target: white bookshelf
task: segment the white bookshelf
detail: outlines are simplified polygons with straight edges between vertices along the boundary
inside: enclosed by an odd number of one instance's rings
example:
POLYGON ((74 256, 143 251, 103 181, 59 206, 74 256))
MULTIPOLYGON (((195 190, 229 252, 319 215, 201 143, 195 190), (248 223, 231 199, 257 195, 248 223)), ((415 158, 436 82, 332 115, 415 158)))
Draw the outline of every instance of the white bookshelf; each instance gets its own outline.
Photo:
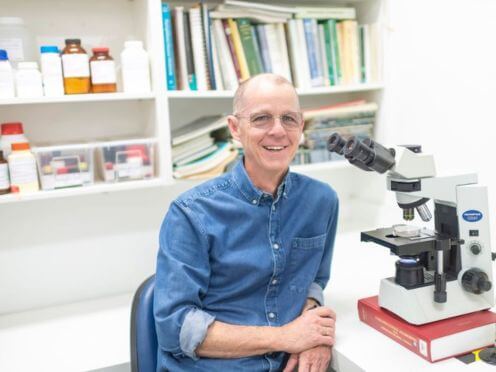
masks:
POLYGON ((155 93, 152 92, 143 94, 131 94, 120 92, 115 93, 89 94, 66 95, 59 97, 50 97, 28 98, 19 98, 17 97, 9 99, 0 99, 0 106, 37 104, 66 103, 89 102, 126 101, 129 100, 149 100, 155 98, 155 93))

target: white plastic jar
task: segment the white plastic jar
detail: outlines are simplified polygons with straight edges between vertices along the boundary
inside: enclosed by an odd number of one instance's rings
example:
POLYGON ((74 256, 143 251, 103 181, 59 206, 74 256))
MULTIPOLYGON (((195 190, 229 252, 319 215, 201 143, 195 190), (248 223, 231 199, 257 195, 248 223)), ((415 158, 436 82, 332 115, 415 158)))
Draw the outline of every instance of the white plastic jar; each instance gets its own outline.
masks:
POLYGON ((43 96, 43 92, 42 77, 41 73, 38 69, 38 65, 37 62, 19 62, 17 67, 16 78, 16 85, 17 97, 22 98, 35 98, 43 96))
POLYGON ((39 190, 39 186, 36 162, 36 160, 30 149, 29 143, 16 143, 12 145, 12 151, 8 157, 11 189, 12 192, 25 193, 34 192, 39 190))
POLYGON ((48 97, 58 97, 64 95, 64 88, 63 79, 62 64, 59 50, 57 46, 41 46, 40 50, 41 54, 41 68, 43 83, 44 95, 48 97))
POLYGON ((123 84, 123 89, 125 93, 146 93, 151 92, 149 59, 148 54, 144 49, 142 41, 125 41, 125 48, 121 53, 122 76, 123 84))
POLYGON ((0 125, 0 148, 3 152, 5 159, 11 152, 11 144, 16 143, 28 142, 28 140, 24 134, 23 127, 21 122, 7 122, 0 125))
POLYGON ((14 98, 15 94, 14 71, 9 61, 8 57, 8 53, 4 50, 0 48, 0 99, 4 98, 14 98))
POLYGON ((0 48, 8 51, 10 61, 14 62, 36 60, 37 58, 35 44, 33 36, 26 26, 22 18, 16 17, 0 17, 0 48))

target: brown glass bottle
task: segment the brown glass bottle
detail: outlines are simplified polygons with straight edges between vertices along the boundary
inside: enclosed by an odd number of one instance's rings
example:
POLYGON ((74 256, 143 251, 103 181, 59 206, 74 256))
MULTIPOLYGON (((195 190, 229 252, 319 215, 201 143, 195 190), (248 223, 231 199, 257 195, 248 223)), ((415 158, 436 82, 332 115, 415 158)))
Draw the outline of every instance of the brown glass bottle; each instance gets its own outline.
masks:
POLYGON ((64 78, 64 86, 65 94, 84 94, 90 92, 90 72, 87 52, 82 48, 80 39, 66 39, 65 42, 66 45, 61 54, 64 78))
POLYGON ((92 49, 93 55, 90 60, 91 80, 92 87, 91 90, 94 93, 107 93, 116 92, 117 88, 116 83, 116 76, 115 63, 113 59, 109 54, 109 48, 105 47, 97 47, 92 49))

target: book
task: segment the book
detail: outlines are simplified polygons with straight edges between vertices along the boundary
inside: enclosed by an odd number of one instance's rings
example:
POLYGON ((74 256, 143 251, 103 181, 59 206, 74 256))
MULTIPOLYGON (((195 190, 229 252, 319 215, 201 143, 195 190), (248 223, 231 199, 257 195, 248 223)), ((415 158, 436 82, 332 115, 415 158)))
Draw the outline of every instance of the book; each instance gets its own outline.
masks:
POLYGON ((237 76, 238 82, 242 80, 241 69, 238 57, 237 57, 232 35, 228 20, 224 19, 223 18, 222 23, 223 27, 226 38, 231 56, 231 59, 237 76))
POLYGON ((169 4, 165 3, 162 3, 162 11, 163 33, 164 42, 166 75, 167 90, 175 90, 177 89, 175 73, 174 54, 174 46, 171 19, 171 14, 169 4))
POLYGON ((344 20, 356 18, 356 12, 355 8, 351 7, 296 7, 294 17, 297 18, 328 19, 344 20))
POLYGON ((430 362, 434 362, 458 355, 464 354, 470 351, 494 344, 496 328, 496 314, 489 310, 479 311, 418 326, 412 325, 389 311, 381 308, 378 303, 378 295, 358 300, 358 311, 360 320, 387 336, 396 342, 430 362))
POLYGON ((203 30, 204 40, 204 44, 205 52, 207 60, 207 74, 208 84, 209 88, 214 90, 217 89, 216 84, 216 79, 214 65, 212 48, 211 41, 211 24, 210 20, 208 7, 206 3, 201 0, 201 14, 203 30))
POLYGON ((188 74, 187 68, 186 47, 184 17, 184 8, 179 6, 174 8, 173 13, 173 25, 175 40, 176 71, 177 75, 177 85, 180 90, 190 90, 188 74))
POLYGON ((256 75, 262 72, 262 69, 260 56, 257 52, 256 44, 256 40, 253 39, 253 35, 251 25, 247 18, 240 18, 236 19, 236 23, 244 53, 248 67, 250 77, 256 75))
POLYGON ((190 154, 181 156, 174 159, 173 160, 174 165, 177 166, 182 166, 200 159, 214 152, 219 148, 216 144, 213 144, 205 148, 198 149, 194 152, 190 154))
POLYGON ((183 10, 184 39, 185 43, 185 47, 187 75, 188 82, 190 90, 197 90, 197 84, 195 71, 194 64, 194 60, 192 47, 192 43, 190 29, 189 12, 183 10))
POLYGON ((264 10, 276 13, 287 13, 292 14, 297 11, 295 7, 272 5, 245 1, 233 0, 226 0, 223 2, 227 5, 229 5, 251 9, 257 9, 264 10))
POLYGON ((215 19, 234 18, 249 18, 249 19, 259 23, 276 23, 285 22, 292 17, 290 16, 280 16, 279 14, 275 15, 271 13, 253 9, 239 8, 227 8, 224 6, 220 5, 210 12, 210 17, 215 19))
POLYGON ((250 78, 250 74, 245 54, 241 40, 237 24, 233 19, 229 18, 227 21, 229 26, 231 36, 234 47, 236 57, 239 63, 241 76, 241 82, 249 78, 250 78))
POLYGON ((223 160, 219 162, 219 164, 213 167, 208 170, 202 172, 198 172, 187 176, 182 176, 181 178, 189 180, 196 180, 210 178, 220 175, 226 171, 226 168, 238 158, 238 151, 232 149, 229 154, 223 160))
POLYGON ((277 40, 279 47, 281 66, 281 70, 279 74, 286 78, 288 81, 292 82, 292 78, 290 66, 289 59, 285 29, 283 23, 277 23, 275 27, 276 27, 277 40))
POLYGON ((172 158, 174 159, 182 157, 187 156, 195 152, 199 149, 204 148, 211 146, 214 142, 214 138, 211 137, 209 132, 199 136, 195 138, 172 147, 172 158))
POLYGON ((259 49, 262 60, 263 70, 265 72, 272 73, 273 71, 271 62, 270 58, 269 47, 265 27, 264 25, 256 25, 254 27, 256 34, 256 39, 258 42, 259 49))
POLYGON ((201 10, 200 6, 196 5, 190 9, 189 13, 190 23, 190 31, 192 43, 193 57, 197 86, 197 90, 204 91, 209 89, 208 71, 203 28, 202 21, 201 10))
POLYGON ((218 166, 228 158, 232 156, 233 148, 232 144, 228 142, 218 144, 218 149, 212 153, 192 163, 187 164, 180 166, 175 166, 173 173, 174 177, 178 178, 182 178, 193 175, 199 173, 205 172, 213 168, 218 166))
POLYGON ((227 126, 227 120, 225 116, 219 115, 212 115, 210 116, 204 116, 197 119, 179 128, 172 130, 172 145, 175 146, 200 136, 204 134, 209 133, 217 129, 227 126))
POLYGON ((238 86, 238 79, 231 54, 227 39, 224 30, 223 25, 221 20, 213 20, 212 24, 213 30, 212 28, 213 39, 216 45, 218 57, 224 88, 228 90, 235 90, 238 86))

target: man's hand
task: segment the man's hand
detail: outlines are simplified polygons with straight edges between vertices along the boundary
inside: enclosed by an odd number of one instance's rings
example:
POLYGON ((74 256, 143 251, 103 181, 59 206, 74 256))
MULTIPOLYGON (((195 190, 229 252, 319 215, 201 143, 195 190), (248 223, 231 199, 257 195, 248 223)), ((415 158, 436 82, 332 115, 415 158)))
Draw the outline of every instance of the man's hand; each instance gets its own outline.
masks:
POLYGON ((305 351, 299 354, 298 361, 298 372, 326 372, 331 358, 331 347, 325 346, 318 346, 311 349, 305 351))
POLYGON ((281 327, 281 339, 284 344, 282 350, 291 353, 298 353, 321 345, 332 346, 334 343, 334 336, 335 314, 331 309, 324 307, 317 307, 317 308, 306 311, 293 321, 281 327))

